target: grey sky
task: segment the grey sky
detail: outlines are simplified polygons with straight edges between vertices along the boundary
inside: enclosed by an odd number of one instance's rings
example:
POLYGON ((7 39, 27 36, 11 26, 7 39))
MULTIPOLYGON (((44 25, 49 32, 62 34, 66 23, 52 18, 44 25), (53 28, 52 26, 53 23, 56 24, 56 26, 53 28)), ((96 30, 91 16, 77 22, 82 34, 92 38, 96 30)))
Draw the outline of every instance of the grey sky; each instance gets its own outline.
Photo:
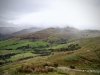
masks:
POLYGON ((39 27, 49 27, 56 26, 63 27, 67 25, 75 27, 81 29, 99 29, 100 31, 100 0, 0 0, 0 26, 15 26, 32 27, 36 26, 39 27))

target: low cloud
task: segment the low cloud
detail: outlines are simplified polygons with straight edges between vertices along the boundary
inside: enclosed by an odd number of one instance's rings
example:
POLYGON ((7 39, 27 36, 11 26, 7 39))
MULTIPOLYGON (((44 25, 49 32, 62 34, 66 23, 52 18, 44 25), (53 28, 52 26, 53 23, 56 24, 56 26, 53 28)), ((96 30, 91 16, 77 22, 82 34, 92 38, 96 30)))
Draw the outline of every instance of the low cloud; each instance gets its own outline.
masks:
POLYGON ((49 27, 56 26, 63 27, 68 25, 71 26, 75 27, 79 29, 98 29, 100 30, 100 0, 0 0, 0 26, 13 26, 11 25, 16 26, 31 27, 35 26, 40 27, 49 27))

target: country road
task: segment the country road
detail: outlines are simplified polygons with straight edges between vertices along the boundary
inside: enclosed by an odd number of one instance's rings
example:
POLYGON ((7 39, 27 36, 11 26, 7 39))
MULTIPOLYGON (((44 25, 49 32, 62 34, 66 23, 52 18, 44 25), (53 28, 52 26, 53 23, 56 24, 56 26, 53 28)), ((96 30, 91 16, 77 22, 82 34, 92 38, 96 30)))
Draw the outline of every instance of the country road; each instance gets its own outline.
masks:
POLYGON ((86 72, 93 73, 91 72, 96 73, 100 73, 100 70, 94 70, 88 69, 90 70, 85 70, 73 69, 66 67, 57 67, 57 69, 64 70, 74 71, 81 72, 86 72))

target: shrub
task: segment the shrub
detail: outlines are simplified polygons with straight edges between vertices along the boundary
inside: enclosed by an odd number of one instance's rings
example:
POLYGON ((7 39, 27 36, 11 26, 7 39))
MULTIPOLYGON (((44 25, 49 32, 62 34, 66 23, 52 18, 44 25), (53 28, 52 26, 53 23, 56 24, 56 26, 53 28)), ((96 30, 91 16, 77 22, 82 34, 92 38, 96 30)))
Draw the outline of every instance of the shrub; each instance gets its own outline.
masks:
POLYGON ((70 67, 71 69, 75 69, 75 66, 71 65, 70 67))
POLYGON ((55 68, 58 67, 58 63, 54 63, 54 66, 55 68))
POLYGON ((50 65, 46 63, 42 65, 44 66, 42 67, 48 66, 50 65))

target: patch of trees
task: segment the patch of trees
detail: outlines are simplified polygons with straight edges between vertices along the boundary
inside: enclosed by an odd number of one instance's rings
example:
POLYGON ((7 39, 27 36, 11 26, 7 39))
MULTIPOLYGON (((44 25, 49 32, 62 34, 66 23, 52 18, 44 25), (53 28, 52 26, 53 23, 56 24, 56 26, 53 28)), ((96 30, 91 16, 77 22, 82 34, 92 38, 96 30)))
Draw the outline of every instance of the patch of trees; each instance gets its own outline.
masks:
POLYGON ((40 48, 38 49, 47 48, 51 46, 48 44, 47 45, 43 46, 45 45, 41 45, 36 47, 37 46, 32 47, 32 49, 35 49, 33 50, 40 48))
POLYGON ((26 57, 18 59, 19 60, 23 60, 31 58, 33 58, 33 56, 28 56, 30 57, 26 57))
POLYGON ((13 62, 10 60, 5 60, 11 58, 11 56, 13 56, 19 53, 8 53, 10 54, 0 55, 0 60, 3 60, 5 62, 0 62, 0 65, 2 65, 6 63, 13 62))
POLYGON ((61 48, 56 50, 52 50, 58 52, 65 51, 76 50, 82 48, 77 44, 71 44, 66 48, 61 48))
POLYGON ((60 41, 60 44, 66 44, 67 42, 66 43, 67 40, 63 38, 62 38, 58 41, 60 41))
POLYGON ((0 66, 1 65, 12 62, 11 60, 6 60, 2 62, 0 62, 0 66))
POLYGON ((53 49, 51 49, 47 50, 38 48, 34 48, 34 52, 31 53, 40 54, 42 56, 46 56, 51 54, 53 52, 58 52, 65 51, 69 51, 76 50, 82 48, 77 44, 71 44, 66 48, 55 49, 57 50, 53 49))
POLYGON ((66 44, 67 42, 67 40, 63 38, 59 38, 61 39, 53 40, 48 40, 46 41, 45 39, 45 41, 50 43, 51 45, 54 44, 66 44))
POLYGON ((16 45, 20 43, 14 43, 10 45, 16 45))
POLYGON ((12 48, 8 48, 5 50, 14 50, 12 48))
POLYGON ((47 44, 46 46, 42 45, 41 45, 36 48, 41 48, 39 49, 43 48, 46 48, 50 46, 50 45, 47 44))
POLYGON ((71 44, 68 46, 68 50, 76 50, 82 48, 77 44, 71 44))
POLYGON ((48 51, 44 49, 43 50, 37 49, 39 48, 34 48, 34 53, 37 54, 48 55, 52 53, 50 52, 57 52, 66 51, 70 51, 77 50, 81 48, 79 45, 80 44, 71 44, 67 47, 65 48, 55 49, 57 50, 53 49, 49 49, 48 51))
POLYGON ((40 54, 40 56, 45 56, 50 55, 52 51, 48 50, 47 52, 47 50, 43 50, 35 49, 34 52, 31 53, 40 54))
POLYGON ((6 62, 0 62, 0 65, 2 65, 6 62))
POLYGON ((28 44, 25 46, 17 47, 16 50, 22 49, 23 50, 30 48, 29 44, 28 44))
POLYGON ((4 60, 10 58, 12 57, 10 56, 13 56, 19 53, 8 53, 10 54, 0 55, 0 60, 4 60))

